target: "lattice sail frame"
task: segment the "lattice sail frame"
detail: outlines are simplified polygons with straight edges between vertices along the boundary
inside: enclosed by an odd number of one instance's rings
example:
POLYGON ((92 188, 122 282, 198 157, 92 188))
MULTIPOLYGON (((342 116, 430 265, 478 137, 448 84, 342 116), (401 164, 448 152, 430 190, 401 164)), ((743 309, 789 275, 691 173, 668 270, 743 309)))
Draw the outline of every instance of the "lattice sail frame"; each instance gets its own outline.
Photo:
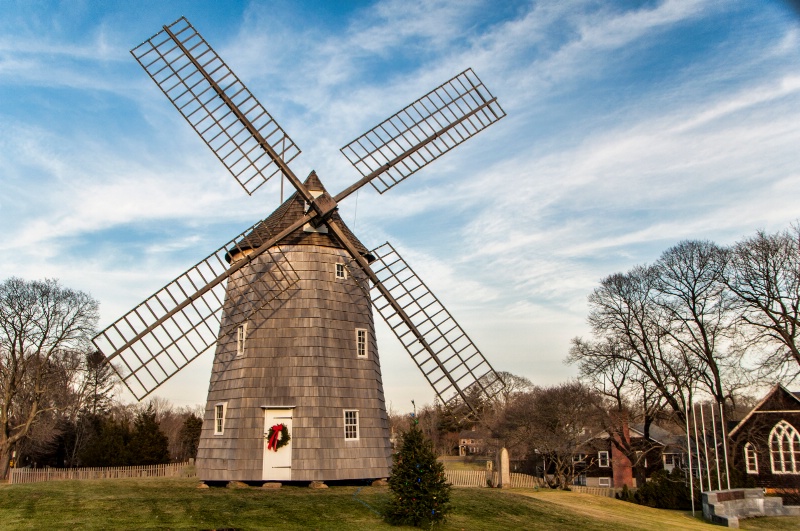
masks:
POLYGON ((414 102, 343 147, 341 151, 364 177, 372 176, 371 184, 381 194, 393 187, 426 165, 505 116, 504 112, 495 98, 471 69, 467 69, 414 102))
POLYGON ((141 400, 193 360, 216 345, 218 338, 229 333, 260 309, 297 283, 299 276, 280 249, 275 247, 249 258, 249 264, 230 273, 228 260, 232 254, 253 252, 251 248, 243 249, 236 244, 258 227, 259 222, 240 234, 161 289, 109 326, 93 339, 95 345, 106 357, 137 400, 141 400), (237 310, 229 313, 223 320, 222 312, 227 293, 229 308, 235 301, 237 310))
POLYGON ((187 20, 182 17, 131 51, 131 53, 173 104, 245 190, 250 195, 280 170, 251 131, 240 121, 236 111, 241 112, 253 125, 263 139, 285 163, 291 162, 301 151, 273 118, 187 20))
POLYGON ((376 258, 369 266, 381 283, 400 306, 423 338, 424 344, 377 289, 370 290, 374 306, 395 334, 444 404, 455 405, 461 400, 468 401, 477 394, 491 400, 504 386, 502 380, 477 347, 439 300, 430 290, 393 247, 388 242, 369 252, 376 258))

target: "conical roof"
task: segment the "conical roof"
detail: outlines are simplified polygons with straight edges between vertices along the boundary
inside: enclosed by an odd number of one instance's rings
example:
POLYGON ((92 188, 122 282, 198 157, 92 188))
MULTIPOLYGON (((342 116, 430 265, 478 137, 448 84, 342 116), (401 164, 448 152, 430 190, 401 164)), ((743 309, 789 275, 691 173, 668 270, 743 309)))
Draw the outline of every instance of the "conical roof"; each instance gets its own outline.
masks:
MULTIPOLYGON (((287 228, 305 215, 306 204, 303 198, 295 192, 271 214, 261 222, 248 234, 237 243, 237 248, 230 250, 229 255, 249 249, 255 249, 287 228)), ((317 245, 345 249, 344 245, 340 242, 333 233, 315 232, 307 232, 301 227, 280 241, 277 245, 317 245)), ((331 219, 337 221, 347 236, 353 243, 361 255, 370 261, 374 259, 366 248, 350 230, 340 217, 337 209, 331 216, 331 219)), ((304 184, 310 192, 327 192, 315 172, 311 171, 304 184)))

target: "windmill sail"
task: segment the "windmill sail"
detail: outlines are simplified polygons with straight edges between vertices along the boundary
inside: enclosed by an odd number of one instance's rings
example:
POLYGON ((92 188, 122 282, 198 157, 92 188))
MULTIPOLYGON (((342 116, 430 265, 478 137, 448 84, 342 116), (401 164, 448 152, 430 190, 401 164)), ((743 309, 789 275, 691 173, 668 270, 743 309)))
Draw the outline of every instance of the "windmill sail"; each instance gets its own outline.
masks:
POLYGON ((245 190, 250 195, 301 152, 291 139, 189 22, 182 17, 131 51, 134 57, 245 190))
POLYGON ((240 249, 237 244, 252 232, 260 222, 242 233, 181 275, 109 326, 93 339, 95 346, 109 359, 122 380, 139 401, 192 361, 215 345, 218 337, 229 332, 234 326, 290 288, 299 278, 278 247, 250 257, 251 268, 231 268, 228 263, 233 252, 250 253, 251 249, 240 249), (227 296, 236 300, 236 313, 232 318, 234 324, 220 332, 221 316, 226 293, 226 281, 236 289, 227 296))
POLYGON ((462 399, 474 411, 476 399, 491 398, 503 387, 502 380, 479 350, 447 310, 391 245, 387 243, 369 252, 376 258, 369 266, 384 288, 406 315, 408 320, 400 315, 392 303, 380 290, 372 290, 373 303, 415 362, 444 404, 453 404, 462 399))
POLYGON ((504 112, 495 98, 471 69, 468 69, 430 92, 343 147, 341 151, 365 178, 335 197, 338 201, 368 181, 381 194, 445 153, 505 116, 504 112))

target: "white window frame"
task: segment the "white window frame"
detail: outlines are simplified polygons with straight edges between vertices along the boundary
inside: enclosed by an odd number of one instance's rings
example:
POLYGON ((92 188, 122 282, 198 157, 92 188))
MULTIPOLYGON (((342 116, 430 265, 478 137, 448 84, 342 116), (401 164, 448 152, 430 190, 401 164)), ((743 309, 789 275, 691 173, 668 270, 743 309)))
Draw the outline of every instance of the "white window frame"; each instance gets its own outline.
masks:
POLYGON ((587 456, 583 453, 574 453, 572 459, 573 463, 579 463, 584 461, 586 457, 587 456))
POLYGON ((245 322, 237 327, 237 346, 236 357, 244 357, 246 349, 247 329, 247 322, 245 322))
POLYGON ((214 409, 214 435, 222 435, 224 432, 225 420, 227 409, 227 403, 224 402, 215 404, 214 409))
POLYGON ((344 430, 344 437, 346 441, 356 441, 360 439, 359 410, 343 410, 344 430))
POLYGON ((335 263, 335 279, 342 280, 347 279, 347 270, 344 263, 335 263))
POLYGON ((782 420, 774 426, 769 435, 768 442, 772 473, 777 474, 800 474, 800 433, 790 424, 786 420, 782 420))
POLYGON ((610 488, 611 486, 611 478, 609 477, 602 477, 598 478, 598 486, 601 487, 610 488))
POLYGON ((368 358, 368 336, 367 329, 357 328, 355 332, 356 332, 356 354, 358 358, 368 358))
POLYGON ((757 453, 753 444, 748 441, 744 446, 744 455, 746 470, 747 474, 758 474, 758 457, 757 453))
POLYGON ((608 451, 598 451, 598 467, 606 468, 610 466, 610 459, 608 451))

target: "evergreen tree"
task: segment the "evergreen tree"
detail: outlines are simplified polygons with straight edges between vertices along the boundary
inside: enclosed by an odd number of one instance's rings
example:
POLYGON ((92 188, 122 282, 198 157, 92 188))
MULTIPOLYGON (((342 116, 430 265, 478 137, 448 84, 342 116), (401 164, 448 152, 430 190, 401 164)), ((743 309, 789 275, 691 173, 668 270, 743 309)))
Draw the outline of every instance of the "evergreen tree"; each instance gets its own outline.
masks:
POLYGON ((86 398, 85 408, 90 414, 95 415, 106 413, 109 411, 113 395, 113 390, 116 380, 115 374, 111 365, 101 352, 94 350, 86 353, 84 361, 86 398))
POLYGON ((427 526, 442 522, 450 508, 450 486, 446 480, 444 467, 437 459, 430 440, 426 439, 419 427, 416 418, 408 430, 403 435, 400 449, 395 455, 389 484, 392 496, 386 515, 386 521, 396 525, 427 526))
POLYGON ((196 415, 190 414, 185 420, 181 428, 179 435, 181 454, 180 458, 183 460, 191 458, 196 458, 202 426, 202 419, 196 415))
POLYGON ((162 432, 156 419, 156 414, 152 402, 148 407, 137 414, 129 444, 129 452, 131 456, 131 465, 147 465, 167 463, 170 461, 169 452, 169 442, 167 436, 162 432))
POLYGON ((129 444, 131 437, 131 433, 128 423, 123 419, 117 420, 110 416, 103 417, 88 415, 83 420, 86 424, 85 429, 89 435, 85 444, 78 453, 80 466, 96 467, 119 466, 125 466, 130 465, 129 444))

